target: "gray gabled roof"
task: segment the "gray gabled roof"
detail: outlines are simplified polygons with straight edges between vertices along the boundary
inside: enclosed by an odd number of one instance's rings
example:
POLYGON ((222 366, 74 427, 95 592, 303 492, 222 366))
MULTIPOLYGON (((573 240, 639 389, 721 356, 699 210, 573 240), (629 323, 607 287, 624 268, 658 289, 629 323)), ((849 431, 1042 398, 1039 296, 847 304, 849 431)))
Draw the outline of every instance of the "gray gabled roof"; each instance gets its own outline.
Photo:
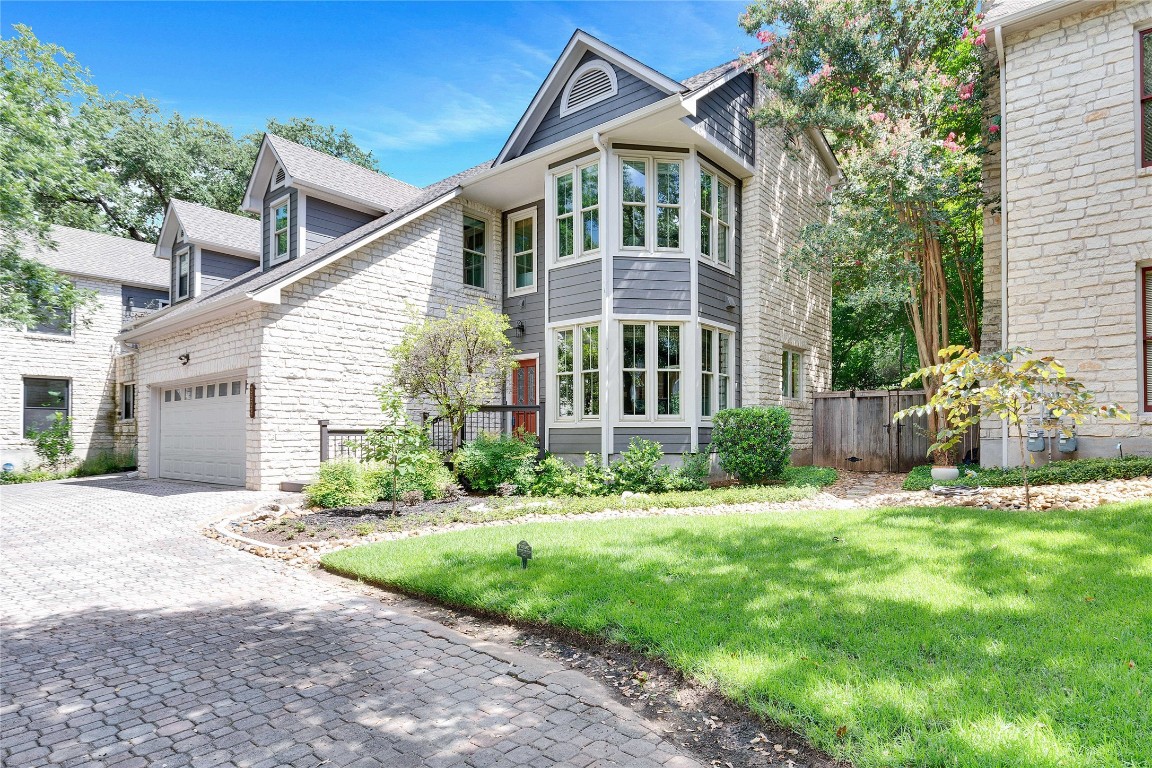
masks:
POLYGON ((324 190, 329 190, 345 197, 362 200, 388 212, 397 209, 420 192, 419 188, 388 176, 381 174, 269 133, 267 139, 289 176, 306 184, 324 190))
POLYGON ((718 78, 728 74, 737 69, 741 68, 745 65, 744 57, 739 57, 694 75, 682 81, 683 86, 691 92, 705 86, 718 78))
POLYGON ((24 240, 22 254, 67 275, 86 276, 131 285, 168 289, 170 280, 169 263, 153 255, 153 244, 101 233, 53 225, 49 235, 55 245, 54 249, 45 247, 28 239, 24 240))
POLYGON ((258 267, 224 283, 215 290, 148 316, 136 324, 137 328, 146 329, 150 323, 166 318, 176 318, 194 313, 208 305, 242 294, 252 294, 286 280, 365 238, 372 235, 456 190, 464 180, 491 168, 493 161, 487 161, 421 189, 402 206, 294 259, 262 272, 258 267))
POLYGON ((262 250, 261 237, 261 225, 259 220, 222 211, 191 202, 173 199, 171 203, 172 209, 185 233, 185 239, 189 242, 211 246, 215 245, 230 250, 251 254, 254 258, 258 258, 262 250))

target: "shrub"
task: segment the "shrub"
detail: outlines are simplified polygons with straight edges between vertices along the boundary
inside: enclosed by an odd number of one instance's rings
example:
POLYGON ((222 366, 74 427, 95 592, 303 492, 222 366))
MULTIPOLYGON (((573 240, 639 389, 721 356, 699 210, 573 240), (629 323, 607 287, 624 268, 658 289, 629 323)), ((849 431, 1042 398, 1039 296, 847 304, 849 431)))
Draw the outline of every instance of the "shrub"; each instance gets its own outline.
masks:
MULTIPOLYGON (((1046 485, 1097 482, 1109 480, 1130 479, 1145 476, 1152 476, 1152 457, 1133 456, 1122 458, 1098 458, 1063 460, 1031 468, 1027 474, 1031 485, 1046 485)), ((940 482, 932 480, 930 465, 913 468, 902 485, 905 490, 925 490, 934 485, 960 485, 993 487, 1022 486, 1025 480, 1021 468, 984 468, 977 466, 960 466, 961 477, 956 481, 940 482)))
POLYGON ((45 466, 53 470, 58 470, 68 463, 74 448, 74 443, 71 432, 72 426, 72 419, 58 412, 54 416, 52 423, 45 430, 37 430, 30 428, 26 431, 26 436, 33 444, 33 450, 45 466))
POLYGON ((379 498, 378 481, 367 468, 354 460, 347 459, 327 462, 320 467, 316 481, 306 487, 304 493, 309 505, 327 508, 351 506, 363 506, 374 502, 379 498))
POLYGON ((393 466, 386 464, 372 464, 366 470, 380 499, 393 501, 393 487, 395 487, 395 500, 400 501, 408 492, 420 491, 426 499, 438 498, 440 488, 447 483, 454 482, 455 478, 445 465, 440 455, 433 449, 425 448, 408 455, 401 466, 402 472, 397 472, 393 466))
POLYGON ((475 491, 495 492, 502 483, 514 483, 522 493, 531 485, 537 449, 534 436, 517 436, 482 434, 475 440, 466 444, 454 454, 453 461, 458 474, 475 491))
POLYGON ((711 455, 707 452, 690 452, 682 454, 681 465, 672 471, 671 484, 671 490, 680 491, 696 491, 708 489, 708 479, 711 472, 711 455))
POLYGON ((437 499, 446 503, 458 501, 466 495, 462 487, 454 479, 441 485, 438 490, 437 499))
POLYGON ((22 471, 0 471, 0 485, 40 482, 61 479, 70 476, 65 472, 54 472, 44 468, 33 468, 26 464, 22 471))
POLYGON ((75 475, 80 477, 109 474, 130 470, 136 468, 136 458, 133 452, 120 454, 108 451, 102 451, 82 460, 76 468, 75 475))
POLYGON ((671 487, 672 471, 670 467, 659 464, 664 456, 662 447, 659 443, 634 436, 630 441, 629 446, 611 466, 613 490, 652 493, 664 492, 671 487))
POLYGON ((789 412, 779 407, 745 407, 719 411, 713 418, 712 446, 717 452, 721 468, 739 479, 741 483, 752 484, 779 482, 789 463, 792 437, 789 412))
POLYGON ((426 499, 425 491, 419 490, 412 490, 404 493, 401 498, 406 507, 416 506, 426 499))

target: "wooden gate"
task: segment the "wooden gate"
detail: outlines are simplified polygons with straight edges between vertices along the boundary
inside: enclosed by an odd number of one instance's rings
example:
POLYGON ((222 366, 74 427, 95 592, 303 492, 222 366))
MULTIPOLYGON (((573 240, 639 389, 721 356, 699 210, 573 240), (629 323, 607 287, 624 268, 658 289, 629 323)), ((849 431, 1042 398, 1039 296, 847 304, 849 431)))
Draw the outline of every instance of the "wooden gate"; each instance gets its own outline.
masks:
MULTIPOLYGON (((916 466, 929 463, 926 453, 929 445, 925 417, 912 417, 897 424, 892 424, 892 415, 901 410, 925 403, 923 392, 903 390, 859 390, 815 394, 813 421, 813 464, 861 472, 905 472, 916 466)), ((975 426, 962 442, 959 452, 961 458, 968 461, 978 461, 979 430, 975 426)))

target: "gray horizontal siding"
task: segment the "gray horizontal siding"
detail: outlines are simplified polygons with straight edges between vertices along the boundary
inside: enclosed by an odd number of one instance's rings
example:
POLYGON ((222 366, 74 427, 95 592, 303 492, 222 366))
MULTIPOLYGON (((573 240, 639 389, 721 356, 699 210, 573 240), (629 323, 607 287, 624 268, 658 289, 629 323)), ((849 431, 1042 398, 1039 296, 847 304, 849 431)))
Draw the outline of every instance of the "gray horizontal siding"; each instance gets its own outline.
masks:
MULTIPOLYGON (((520 154, 527 154, 537 149, 557 142, 657 102, 668 96, 662 90, 618 68, 614 68, 617 79, 618 89, 614 96, 565 116, 560 115, 563 94, 558 95, 520 154)), ((591 61, 601 61, 600 57, 588 51, 581 59, 578 66, 582 66, 591 61)))
POLYGON ((552 269, 549 275, 549 299, 548 320, 552 322, 573 319, 591 315, 600 315, 602 305, 602 284, 601 263, 599 258, 569 266, 552 269))
POLYGON ((256 267, 258 263, 253 260, 200 248, 200 287, 202 294, 256 267))
POLYGON ((377 218, 371 214, 350 209, 321 199, 308 197, 305 206, 306 252, 318 247, 377 218))
POLYGON ((677 455, 691 450, 691 433, 689 427, 663 427, 644 425, 626 425, 614 427, 613 448, 615 453, 620 453, 627 450, 629 443, 633 437, 639 437, 657 442, 661 444, 666 455, 677 455))
POLYGON ((157 301, 166 301, 169 296, 168 291, 156 289, 151 289, 134 286, 123 285, 121 288, 122 302, 123 307, 132 306, 138 308, 146 307, 150 302, 157 301))
POLYGON ((741 296, 739 279, 734 275, 705 263, 699 263, 699 312, 701 318, 733 325, 738 324, 740 317, 739 307, 741 296), (727 308, 729 297, 736 305, 731 309, 727 308))
POLYGON ((261 264, 266 271, 269 267, 270 255, 272 251, 272 228, 270 204, 286 195, 289 196, 289 260, 294 260, 299 255, 298 201, 298 192, 293 188, 269 189, 264 198, 264 212, 261 220, 263 229, 262 238, 263 247, 261 264))
POLYGON ((600 454, 602 450, 601 439, 601 429, 597 427, 565 429, 549 429, 548 449, 551 453, 569 455, 582 455, 586 453, 600 454))
POLYGON ((669 315, 688 315, 691 311, 691 292, 690 261, 686 259, 665 259, 646 257, 617 256, 613 268, 615 312, 624 315, 652 314, 669 315))
POLYGON ((701 426, 698 431, 698 444, 701 451, 705 450, 710 444, 711 440, 712 428, 701 426))
POLYGON ((753 105, 753 78, 749 73, 743 73, 700 99, 697 108, 697 122, 709 137, 751 164, 755 161, 755 126, 748 114, 753 105))
MULTIPOLYGON (((537 212, 536 225, 536 292, 504 298, 504 310, 513 328, 523 322, 524 335, 520 336, 516 330, 509 330, 508 337, 515 348, 522 354, 539 354, 537 374, 541 382, 546 381, 545 338, 545 319, 543 283, 544 223, 544 201, 531 204, 504 212, 502 232, 506 233, 502 251, 504 255, 503 264, 505 293, 513 283, 510 268, 511 248, 509 215, 535 207, 537 212)), ((542 383, 539 389, 542 398, 545 388, 542 383)))

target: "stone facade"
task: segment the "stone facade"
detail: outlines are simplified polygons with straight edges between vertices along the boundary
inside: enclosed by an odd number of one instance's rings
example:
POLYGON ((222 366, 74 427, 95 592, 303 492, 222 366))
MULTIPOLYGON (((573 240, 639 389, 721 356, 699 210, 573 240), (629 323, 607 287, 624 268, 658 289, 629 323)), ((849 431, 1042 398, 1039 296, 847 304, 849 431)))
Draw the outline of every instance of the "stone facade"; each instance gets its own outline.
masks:
MULTIPOLYGON (((1096 422, 1081 427, 1079 456, 1116 455, 1116 443, 1123 443, 1125 453, 1152 453, 1152 416, 1143 397, 1139 268, 1152 265, 1152 168, 1140 168, 1136 113, 1138 74, 1137 32, 1152 26, 1152 1, 1103 3, 1088 12, 1071 14, 1028 29, 1009 30, 1004 38, 1001 86, 1004 90, 1003 137, 985 169, 990 192, 997 185, 1002 160, 1007 192, 1000 212, 990 211, 985 220, 985 348, 1028 346, 1041 355, 1057 355, 1073 374, 1104 399, 1118 402, 1132 413, 1132 422, 1096 422), (1001 249, 1000 224, 1006 228, 1006 267, 1001 249)), ((982 461, 989 465, 1020 461, 1014 444, 1005 455, 997 423, 983 424, 982 461)))
POLYGON ((812 452, 814 394, 831 388, 831 286, 828 276, 792 267, 787 251, 797 240, 803 226, 827 215, 828 185, 833 182, 807 137, 803 137, 797 147, 785 147, 785 138, 779 130, 760 127, 756 137, 756 175, 745 185, 744 206, 742 313, 744 326, 742 354, 743 405, 780 405, 791 411, 795 462, 810 463, 812 452), (782 397, 781 358, 785 348, 803 353, 804 376, 800 399, 782 397))
POLYGON ((24 464, 37 462, 30 443, 23 436, 24 377, 37 377, 70 380, 70 413, 73 419, 73 434, 76 456, 84 458, 100 452, 113 450, 117 413, 114 370, 115 337, 122 325, 121 286, 118 282, 82 277, 71 277, 77 287, 97 292, 98 306, 74 326, 71 336, 42 335, 0 327, 0 345, 3 349, 4 364, 0 379, 0 463, 12 463, 18 471, 24 464))

